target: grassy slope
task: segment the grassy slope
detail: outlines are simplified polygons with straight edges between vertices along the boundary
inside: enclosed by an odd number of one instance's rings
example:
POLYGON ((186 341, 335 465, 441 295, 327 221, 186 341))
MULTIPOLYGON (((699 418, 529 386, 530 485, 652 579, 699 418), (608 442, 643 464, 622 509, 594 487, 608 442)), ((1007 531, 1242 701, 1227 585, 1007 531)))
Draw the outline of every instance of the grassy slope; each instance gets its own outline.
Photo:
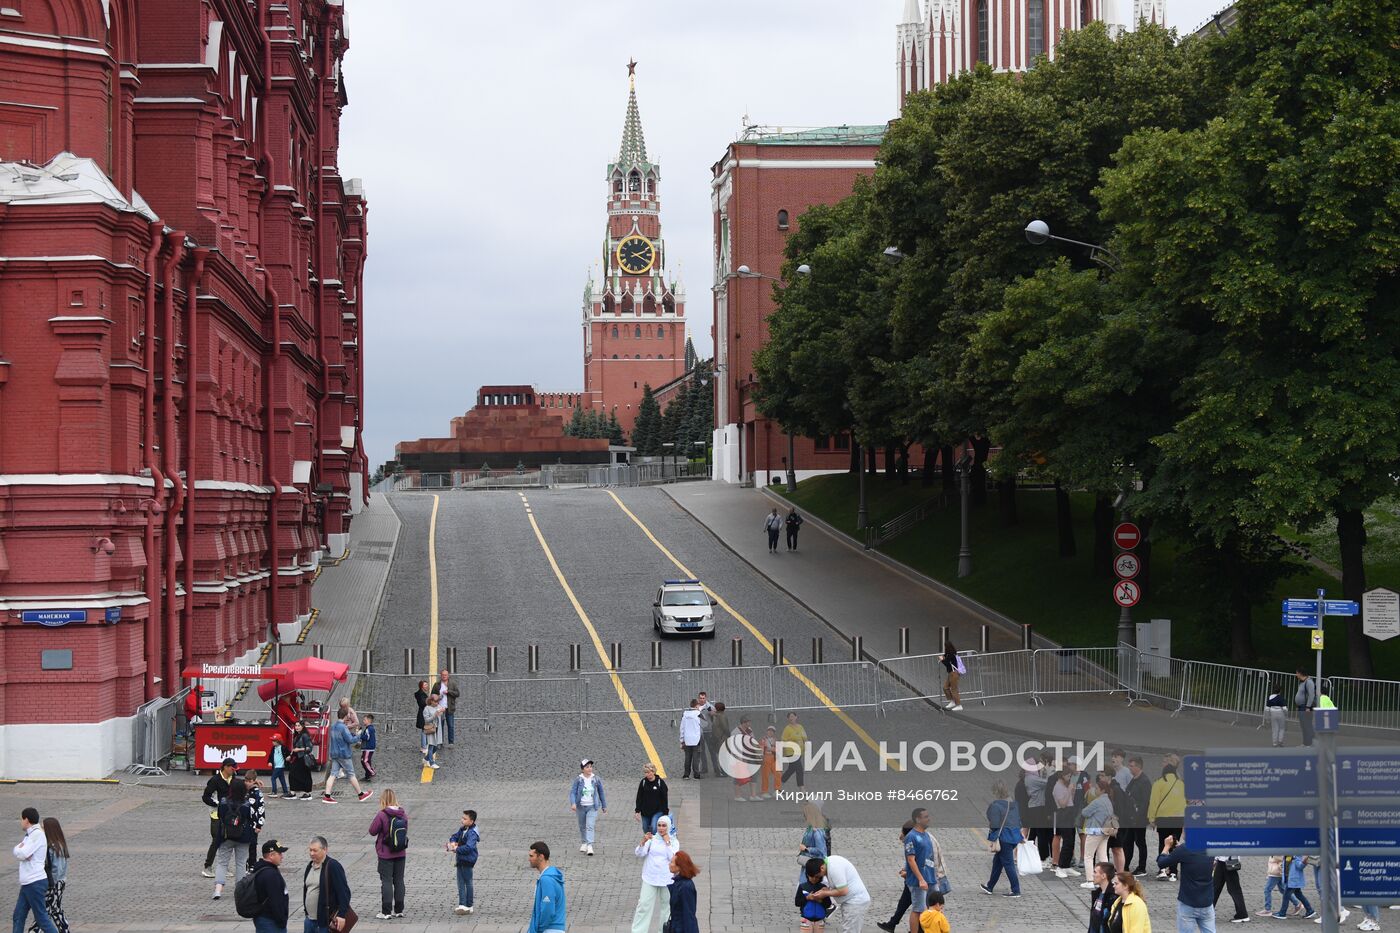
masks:
MULTIPOLYGON (((956 501, 881 548, 886 554, 952 587, 1063 644, 1081 646, 1112 644, 1119 612, 1111 602, 1109 582, 1089 578, 1092 502, 1087 495, 1072 496, 1078 555, 1064 560, 1057 556, 1053 494, 1022 489, 1018 494, 1020 525, 1004 529, 994 496, 970 517, 974 574, 960 581, 955 575, 959 533, 956 501)), ((1228 634, 1202 599, 1186 592, 1177 576, 1175 542, 1154 540, 1152 584, 1134 613, 1134 619, 1172 618, 1174 656, 1228 662, 1228 634)), ((1314 567, 1303 567, 1278 587, 1275 599, 1254 608, 1254 638, 1260 666, 1287 671, 1302 660, 1313 663, 1306 632, 1283 630, 1279 620, 1279 601, 1286 596, 1311 596, 1319 586, 1338 594, 1340 583, 1314 567)), ((801 508, 854 536, 857 501, 855 477, 842 474, 816 477, 803 482, 790 498, 801 508)), ((905 486, 881 475, 867 477, 867 504, 872 523, 886 521, 940 490, 920 487, 915 479, 905 486)), ((1368 585, 1400 589, 1400 561, 1393 550, 1376 546, 1376 563, 1368 563, 1368 585)), ((1325 662, 1330 673, 1346 673, 1344 621, 1339 619, 1328 622, 1325 662)), ((1400 638, 1372 644, 1377 676, 1400 680, 1400 638)), ((1400 519, 1390 512, 1396 527, 1400 539, 1400 519)))

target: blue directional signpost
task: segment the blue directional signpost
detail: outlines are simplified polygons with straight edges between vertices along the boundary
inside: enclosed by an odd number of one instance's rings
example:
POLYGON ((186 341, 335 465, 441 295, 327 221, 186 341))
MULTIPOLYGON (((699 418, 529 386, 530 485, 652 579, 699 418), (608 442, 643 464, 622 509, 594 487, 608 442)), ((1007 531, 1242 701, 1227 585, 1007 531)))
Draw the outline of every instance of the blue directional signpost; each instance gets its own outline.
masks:
POLYGON ((1358 616, 1361 610, 1358 602, 1347 600, 1328 600, 1324 589, 1318 589, 1315 599, 1292 598, 1284 599, 1282 605, 1282 623, 1284 627, 1310 629, 1319 634, 1313 636, 1312 646, 1316 652, 1316 683, 1320 687, 1323 679, 1322 658, 1322 633, 1324 618, 1328 616, 1343 617, 1358 616))
POLYGON ((1382 855, 1358 854, 1344 854, 1340 860, 1340 897, 1348 903, 1390 904, 1400 898, 1400 852, 1382 855))
POLYGON ((1187 756, 1184 760, 1185 795, 1188 800, 1268 800, 1314 802, 1318 799, 1318 778, 1315 752, 1310 749, 1283 749, 1266 752, 1259 749, 1213 749, 1200 756, 1187 756))
POLYGON ((1400 798, 1400 749, 1380 747, 1376 748, 1348 749, 1337 753, 1337 789, 1339 797, 1363 797, 1400 798))
POLYGON ((1198 805, 1186 807, 1185 826, 1190 847, 1216 855, 1231 854, 1318 853, 1321 849, 1321 833, 1317 806, 1279 805, 1263 805, 1251 803, 1247 805, 1198 805))
POLYGON ((1355 803, 1343 801, 1339 807, 1338 822, 1338 845, 1341 850, 1353 852, 1357 850, 1400 850, 1400 805, 1355 803))

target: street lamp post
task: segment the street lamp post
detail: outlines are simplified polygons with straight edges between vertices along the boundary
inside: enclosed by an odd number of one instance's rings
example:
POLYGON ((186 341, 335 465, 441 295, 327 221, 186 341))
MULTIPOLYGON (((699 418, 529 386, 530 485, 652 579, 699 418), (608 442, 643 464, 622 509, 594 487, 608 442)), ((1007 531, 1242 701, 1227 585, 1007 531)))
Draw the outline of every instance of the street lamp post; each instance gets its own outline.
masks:
POLYGON ((1033 245, 1042 245, 1048 241, 1054 241, 1084 247, 1090 251, 1090 259, 1116 272, 1119 267, 1119 260, 1112 252, 1102 245, 1065 238, 1051 234, 1049 225, 1042 220, 1034 219, 1026 227, 1024 231, 1027 241, 1033 245))
POLYGON ((858 472, 858 509, 856 526, 858 530, 863 530, 867 527, 868 519, 865 478, 867 451, 865 446, 862 442, 859 446, 860 458, 858 472))
POLYGON ((960 546, 958 555, 957 576, 961 578, 970 576, 972 572, 972 558, 969 535, 969 506, 971 486, 970 471, 973 458, 966 448, 957 466, 960 476, 960 546))
MULTIPOLYGON (((794 437, 791 431, 785 428, 788 451, 785 464, 786 482, 786 491, 791 493, 796 491, 794 444, 794 437)), ((786 289, 787 283, 778 277, 754 271, 748 265, 739 265, 736 270, 734 275, 740 278, 749 278, 766 279, 777 283, 786 289)), ((811 272, 810 266, 806 264, 801 264, 795 270, 799 275, 808 276, 811 272)))

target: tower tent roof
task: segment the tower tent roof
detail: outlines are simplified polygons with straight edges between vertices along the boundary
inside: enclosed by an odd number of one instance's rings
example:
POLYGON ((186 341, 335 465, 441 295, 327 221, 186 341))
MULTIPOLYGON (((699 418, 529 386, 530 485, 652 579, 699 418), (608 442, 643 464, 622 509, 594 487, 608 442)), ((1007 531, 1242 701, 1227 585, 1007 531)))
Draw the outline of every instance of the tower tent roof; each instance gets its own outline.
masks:
POLYGON ((635 61, 629 64, 629 96, 618 162, 621 166, 640 165, 648 163, 643 131, 640 118, 635 89, 635 61))

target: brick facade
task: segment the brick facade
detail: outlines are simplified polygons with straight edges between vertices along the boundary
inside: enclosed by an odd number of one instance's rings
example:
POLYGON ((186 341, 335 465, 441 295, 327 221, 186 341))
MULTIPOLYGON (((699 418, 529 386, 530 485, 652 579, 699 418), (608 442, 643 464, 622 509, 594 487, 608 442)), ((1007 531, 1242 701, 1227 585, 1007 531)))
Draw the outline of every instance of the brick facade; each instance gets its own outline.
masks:
MULTIPOLYGON (((142 0, 27 0, 0 14, 0 74, 8 76, 0 109, 0 669, 0 729, 54 720, 93 724, 129 717, 142 701, 179 690, 182 664, 238 658, 310 613, 310 578, 324 551, 343 552, 351 517, 364 503, 366 466, 361 439, 360 307, 366 215, 363 187, 336 170, 340 112, 347 102, 340 63, 348 45, 343 4, 334 0, 142 0), (51 628, 23 620, 23 612, 82 610, 87 619, 51 628), (72 670, 40 671, 42 649, 72 650, 72 670), (67 683, 64 703, 54 704, 44 684, 67 683)), ((0 735, 0 774, 16 774, 16 746, 0 735)))

